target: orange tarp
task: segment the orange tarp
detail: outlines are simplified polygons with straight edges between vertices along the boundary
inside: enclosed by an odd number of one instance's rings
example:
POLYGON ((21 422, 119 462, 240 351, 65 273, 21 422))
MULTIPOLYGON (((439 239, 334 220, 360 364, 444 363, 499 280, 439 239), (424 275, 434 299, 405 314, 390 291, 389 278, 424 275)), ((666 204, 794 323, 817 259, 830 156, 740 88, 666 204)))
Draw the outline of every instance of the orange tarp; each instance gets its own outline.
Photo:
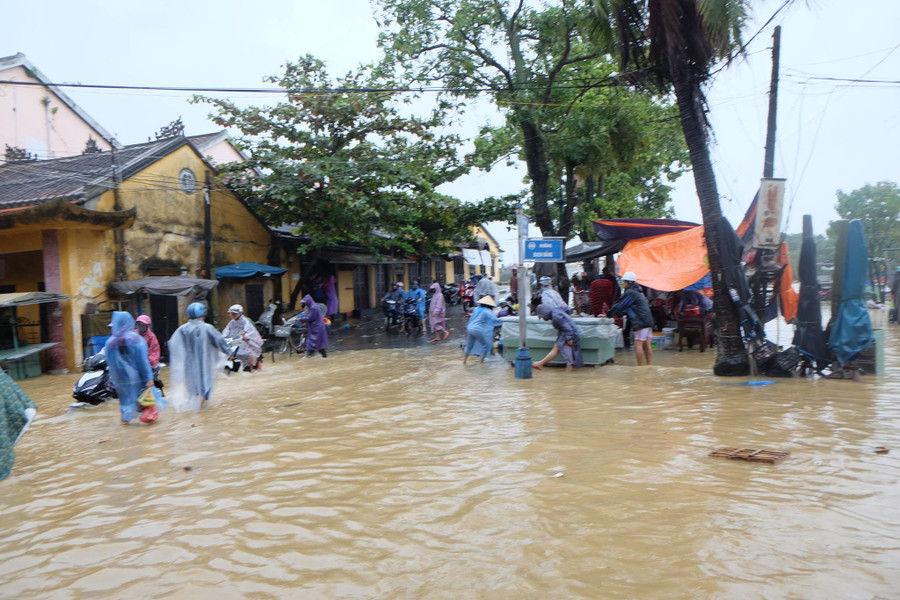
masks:
POLYGON ((617 261, 620 273, 631 271, 636 274, 638 283, 659 291, 677 291, 694 284, 709 272, 709 266, 703 226, 698 226, 680 232, 628 241, 617 261))
POLYGON ((792 286, 793 282, 793 275, 787 243, 782 243, 777 254, 776 259, 777 264, 786 266, 783 271, 780 284, 781 309, 784 320, 788 323, 797 316, 799 296, 792 286))

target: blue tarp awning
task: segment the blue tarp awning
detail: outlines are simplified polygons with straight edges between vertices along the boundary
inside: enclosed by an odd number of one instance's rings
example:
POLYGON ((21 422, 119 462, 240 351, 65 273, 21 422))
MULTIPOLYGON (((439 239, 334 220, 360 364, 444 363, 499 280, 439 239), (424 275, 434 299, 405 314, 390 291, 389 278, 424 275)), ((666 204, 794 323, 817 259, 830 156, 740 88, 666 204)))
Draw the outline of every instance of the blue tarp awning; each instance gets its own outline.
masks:
POLYGON ((225 266, 214 269, 216 279, 229 278, 240 278, 263 277, 279 276, 287 272, 286 268, 277 267, 256 263, 244 262, 225 266))

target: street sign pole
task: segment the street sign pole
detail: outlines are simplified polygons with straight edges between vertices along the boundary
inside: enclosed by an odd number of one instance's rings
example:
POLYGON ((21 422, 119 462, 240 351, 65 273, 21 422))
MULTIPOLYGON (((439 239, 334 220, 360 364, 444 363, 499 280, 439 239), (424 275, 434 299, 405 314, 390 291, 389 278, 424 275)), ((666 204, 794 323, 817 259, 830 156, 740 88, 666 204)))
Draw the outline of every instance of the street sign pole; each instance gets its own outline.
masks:
POLYGON ((529 348, 527 346, 527 327, 526 320, 530 304, 530 281, 524 266, 525 242, 527 237, 528 221, 524 214, 521 204, 517 208, 517 226, 519 254, 517 263, 518 269, 518 291, 519 343, 515 364, 515 378, 532 378, 532 361, 529 348))

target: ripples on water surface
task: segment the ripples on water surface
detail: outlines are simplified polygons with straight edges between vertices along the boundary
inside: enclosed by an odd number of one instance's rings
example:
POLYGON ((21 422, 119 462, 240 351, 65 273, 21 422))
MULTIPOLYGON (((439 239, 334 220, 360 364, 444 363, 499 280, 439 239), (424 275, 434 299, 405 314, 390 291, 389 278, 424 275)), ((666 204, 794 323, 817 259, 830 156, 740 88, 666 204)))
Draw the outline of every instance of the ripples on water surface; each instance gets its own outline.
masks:
POLYGON ((727 385, 710 374, 712 354, 657 352, 659 367, 636 370, 631 356, 618 354, 619 365, 584 369, 571 375, 552 368, 520 381, 502 361, 462 369, 455 346, 333 353, 328 359, 282 359, 259 374, 234 376, 218 388, 219 406, 196 415, 165 412, 155 426, 119 426, 114 404, 75 413, 66 412, 75 375, 27 380, 22 385, 39 404, 39 418, 18 447, 13 475, 0 484, 0 596, 11 598, 669 598, 896 598, 900 592, 900 437, 898 328, 886 339, 889 374, 862 382, 783 380, 768 388, 727 385), (776 466, 708 458, 706 453, 726 445, 791 451, 789 459, 776 466), (874 446, 891 446, 891 454, 874 455, 874 446))

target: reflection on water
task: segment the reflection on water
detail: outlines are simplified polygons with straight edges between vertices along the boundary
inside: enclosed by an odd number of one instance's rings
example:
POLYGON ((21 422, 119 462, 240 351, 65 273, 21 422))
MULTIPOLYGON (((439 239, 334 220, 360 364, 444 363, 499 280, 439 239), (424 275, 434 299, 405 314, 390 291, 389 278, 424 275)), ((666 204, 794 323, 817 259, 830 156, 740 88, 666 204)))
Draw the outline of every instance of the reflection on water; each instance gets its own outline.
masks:
POLYGON ((513 370, 500 361, 462 368, 456 346, 336 352, 327 359, 283 359, 258 374, 239 374, 220 387, 218 407, 198 414, 164 413, 155 426, 119 426, 114 404, 72 413, 67 411, 74 375, 26 380, 22 385, 39 404, 40 416, 19 446, 13 476, 0 484, 0 596, 12 598, 685 598, 889 598, 900 588, 900 435, 898 330, 886 336, 888 375, 850 381, 784 380, 766 388, 734 385, 710 375, 712 352, 656 352, 658 366, 637 370, 630 355, 618 354, 616 365, 567 373, 549 368, 531 380, 515 380, 513 370), (789 459, 775 466, 707 458, 707 452, 726 445, 791 451, 789 459), (893 448, 887 456, 872 453, 875 445, 893 448))

